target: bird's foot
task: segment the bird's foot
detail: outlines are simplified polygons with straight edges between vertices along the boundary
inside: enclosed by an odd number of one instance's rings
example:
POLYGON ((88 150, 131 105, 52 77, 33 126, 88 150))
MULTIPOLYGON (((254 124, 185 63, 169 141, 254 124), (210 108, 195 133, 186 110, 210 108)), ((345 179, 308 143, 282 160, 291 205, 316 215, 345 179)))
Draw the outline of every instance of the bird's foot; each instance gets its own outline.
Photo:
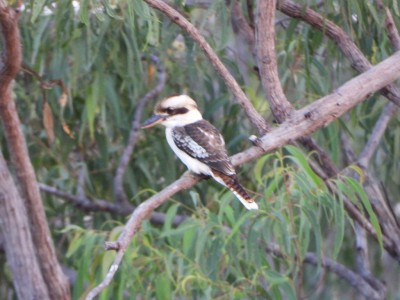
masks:
POLYGON ((262 149, 264 153, 265 151, 266 153, 266 151, 262 145, 262 142, 260 138, 254 135, 250 135, 252 136, 249 136, 249 140, 253 143, 253 145, 258 147, 262 149))

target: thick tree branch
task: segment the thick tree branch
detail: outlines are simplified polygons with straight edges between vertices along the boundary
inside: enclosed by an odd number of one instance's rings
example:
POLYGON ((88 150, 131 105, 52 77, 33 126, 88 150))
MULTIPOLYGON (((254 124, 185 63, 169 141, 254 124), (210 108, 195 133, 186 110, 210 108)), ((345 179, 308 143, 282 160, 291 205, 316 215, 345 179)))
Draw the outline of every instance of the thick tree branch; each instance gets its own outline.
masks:
MULTIPOLYGON (((349 60, 353 68, 359 72, 364 72, 370 69, 372 65, 358 48, 345 31, 313 10, 302 6, 289 0, 279 0, 277 3, 277 9, 289 16, 302 20, 325 34, 335 42, 343 53, 349 60)), ((400 107, 400 90, 392 84, 389 84, 381 89, 381 93, 391 101, 400 107)))
MULTIPOLYGON (((295 112, 284 122, 278 127, 273 129, 259 140, 261 146, 256 146, 235 155, 231 158, 234 166, 256 159, 266 152, 273 150, 291 142, 303 136, 308 135, 320 128, 327 125, 364 100, 370 95, 389 83, 400 77, 400 52, 397 53, 375 66, 368 71, 352 79, 337 89, 334 93, 324 97, 305 107, 295 112)), ((125 226, 123 232, 116 242, 107 243, 107 249, 117 250, 117 254, 111 267, 103 282, 93 289, 85 299, 92 299, 102 291, 111 281, 122 260, 124 253, 143 220, 156 208, 177 192, 191 187, 200 180, 186 173, 179 179, 161 191, 138 206, 125 226)), ((350 201, 345 206, 351 216, 355 219, 376 238, 376 234, 372 226, 350 201)), ((383 235, 384 248, 400 262, 400 249, 383 235)))
POLYGON ((247 115, 250 121, 258 131, 259 134, 263 134, 268 131, 269 127, 265 120, 257 111, 253 106, 235 79, 224 65, 203 36, 200 33, 197 28, 186 19, 177 11, 166 3, 161 0, 143 0, 152 7, 160 11, 164 14, 185 31, 199 46, 204 52, 216 70, 224 81, 236 100, 241 106, 247 115))
MULTIPOLYGON (((271 108, 273 114, 278 123, 282 123, 295 109, 291 103, 287 99, 283 91, 279 78, 275 49, 275 15, 276 1, 265 1, 259 0, 257 3, 257 8, 255 28, 256 36, 257 64, 262 84, 271 108)), ((310 137, 302 137, 299 141, 302 145, 310 151, 315 151, 318 155, 319 160, 324 167, 328 176, 332 176, 336 175, 338 171, 326 152, 310 137)))
POLYGON ((0 117, 3 123, 6 138, 8 145, 10 155, 15 166, 19 183, 21 187, 21 195, 25 200, 26 208, 31 224, 31 232, 35 246, 35 250, 39 261, 42 274, 48 288, 49 294, 52 299, 69 299, 69 286, 67 280, 63 274, 57 259, 53 245, 38 187, 35 174, 30 160, 25 140, 21 128, 21 123, 19 119, 12 94, 12 82, 20 68, 22 56, 18 23, 18 15, 13 9, 6 7, 1 2, 0 9, 0 23, 4 44, 0 73, 0 117))
POLYGON ((144 108, 149 101, 153 98, 157 96, 163 89, 165 85, 166 81, 166 73, 164 68, 159 58, 153 55, 150 60, 157 66, 157 82, 156 86, 142 97, 138 102, 132 122, 128 142, 120 159, 120 162, 115 174, 114 181, 114 194, 118 203, 123 204, 129 204, 128 198, 123 188, 123 177, 126 171, 129 162, 135 147, 140 127, 140 123, 142 115, 144 108))
POLYGON ((257 65, 260 72, 261 81, 273 114, 276 119, 279 123, 283 122, 290 114, 294 109, 290 102, 287 99, 283 91, 279 78, 275 50, 275 22, 276 0, 268 1, 258 0, 257 5, 256 20, 255 24, 256 46, 257 65))

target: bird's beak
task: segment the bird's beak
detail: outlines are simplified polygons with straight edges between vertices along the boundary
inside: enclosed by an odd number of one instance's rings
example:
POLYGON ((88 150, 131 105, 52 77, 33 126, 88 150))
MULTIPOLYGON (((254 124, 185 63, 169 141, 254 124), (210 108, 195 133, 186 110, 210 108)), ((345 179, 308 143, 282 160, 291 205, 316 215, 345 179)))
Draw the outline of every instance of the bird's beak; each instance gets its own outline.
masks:
POLYGON ((153 115, 142 124, 141 128, 143 129, 145 128, 149 128, 164 121, 168 118, 169 115, 153 115))

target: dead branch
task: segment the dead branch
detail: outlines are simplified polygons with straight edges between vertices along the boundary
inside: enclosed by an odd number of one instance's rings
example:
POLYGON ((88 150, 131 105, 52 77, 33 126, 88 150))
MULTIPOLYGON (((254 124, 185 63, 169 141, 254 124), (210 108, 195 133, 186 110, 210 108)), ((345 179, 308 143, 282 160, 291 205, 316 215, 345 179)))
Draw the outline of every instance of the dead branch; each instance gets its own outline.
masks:
MULTIPOLYGON (((327 125, 353 107, 364 100, 372 93, 380 89, 400 76, 400 52, 397 53, 373 67, 369 71, 354 78, 343 85, 333 93, 318 100, 300 110, 296 111, 284 122, 278 127, 273 129, 259 140, 262 147, 252 147, 232 157, 232 163, 236 166, 257 158, 265 153, 280 147, 303 136, 308 135, 320 128, 327 125)), ((132 238, 139 228, 143 220, 156 208, 177 192, 191 187, 200 180, 185 173, 182 177, 140 205, 131 216, 117 242, 107 243, 107 248, 117 250, 117 254, 111 267, 103 282, 93 289, 85 299, 92 299, 102 291, 111 281, 132 238)), ((371 234, 376 238, 376 234, 372 226, 350 201, 346 208, 350 215, 362 225, 371 234)), ((384 247, 394 258, 400 261, 400 250, 388 237, 383 236, 384 247)))
POLYGON ((165 85, 166 81, 166 73, 161 61, 158 57, 153 55, 150 60, 157 66, 157 85, 140 99, 139 99, 132 122, 131 127, 129 138, 126 146, 120 159, 119 165, 116 171, 114 179, 114 194, 117 202, 125 204, 129 204, 128 198, 123 188, 123 177, 126 171, 129 162, 135 147, 140 127, 140 123, 142 115, 144 108, 148 102, 159 94, 163 89, 165 85))
POLYGON ((182 28, 199 46, 204 52, 213 66, 225 82, 227 86, 247 115, 250 121, 261 135, 269 130, 269 126, 265 120, 253 106, 235 79, 224 65, 211 47, 195 26, 189 22, 186 18, 177 11, 162 0, 143 0, 152 7, 160 11, 168 17, 172 21, 182 28))
POLYGON ((4 45, 1 64, 0 75, 0 117, 2 121, 11 158, 16 169, 17 176, 21 189, 21 195, 25 200, 26 208, 31 224, 31 233, 33 237, 36 252, 39 262, 42 274, 46 283, 51 298, 56 299, 69 299, 69 285, 61 269, 56 256, 39 191, 34 170, 31 163, 24 136, 21 129, 21 123, 18 116, 14 100, 12 96, 12 82, 20 69, 22 55, 18 23, 18 14, 13 9, 6 7, 2 1, 0 7, 0 23, 4 45))

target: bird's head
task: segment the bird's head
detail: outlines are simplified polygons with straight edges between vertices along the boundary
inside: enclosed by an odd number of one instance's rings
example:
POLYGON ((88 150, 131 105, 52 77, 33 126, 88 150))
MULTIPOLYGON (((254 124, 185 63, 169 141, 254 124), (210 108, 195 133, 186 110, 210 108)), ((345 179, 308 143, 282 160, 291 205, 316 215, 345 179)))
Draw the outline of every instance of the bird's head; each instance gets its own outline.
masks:
POLYGON ((167 127, 184 126, 198 121, 202 119, 202 116, 197 107, 196 103, 193 99, 186 95, 179 95, 166 98, 156 105, 154 112, 154 115, 147 120, 142 124, 142 128, 148 128, 153 126, 157 124, 161 124, 167 127))

